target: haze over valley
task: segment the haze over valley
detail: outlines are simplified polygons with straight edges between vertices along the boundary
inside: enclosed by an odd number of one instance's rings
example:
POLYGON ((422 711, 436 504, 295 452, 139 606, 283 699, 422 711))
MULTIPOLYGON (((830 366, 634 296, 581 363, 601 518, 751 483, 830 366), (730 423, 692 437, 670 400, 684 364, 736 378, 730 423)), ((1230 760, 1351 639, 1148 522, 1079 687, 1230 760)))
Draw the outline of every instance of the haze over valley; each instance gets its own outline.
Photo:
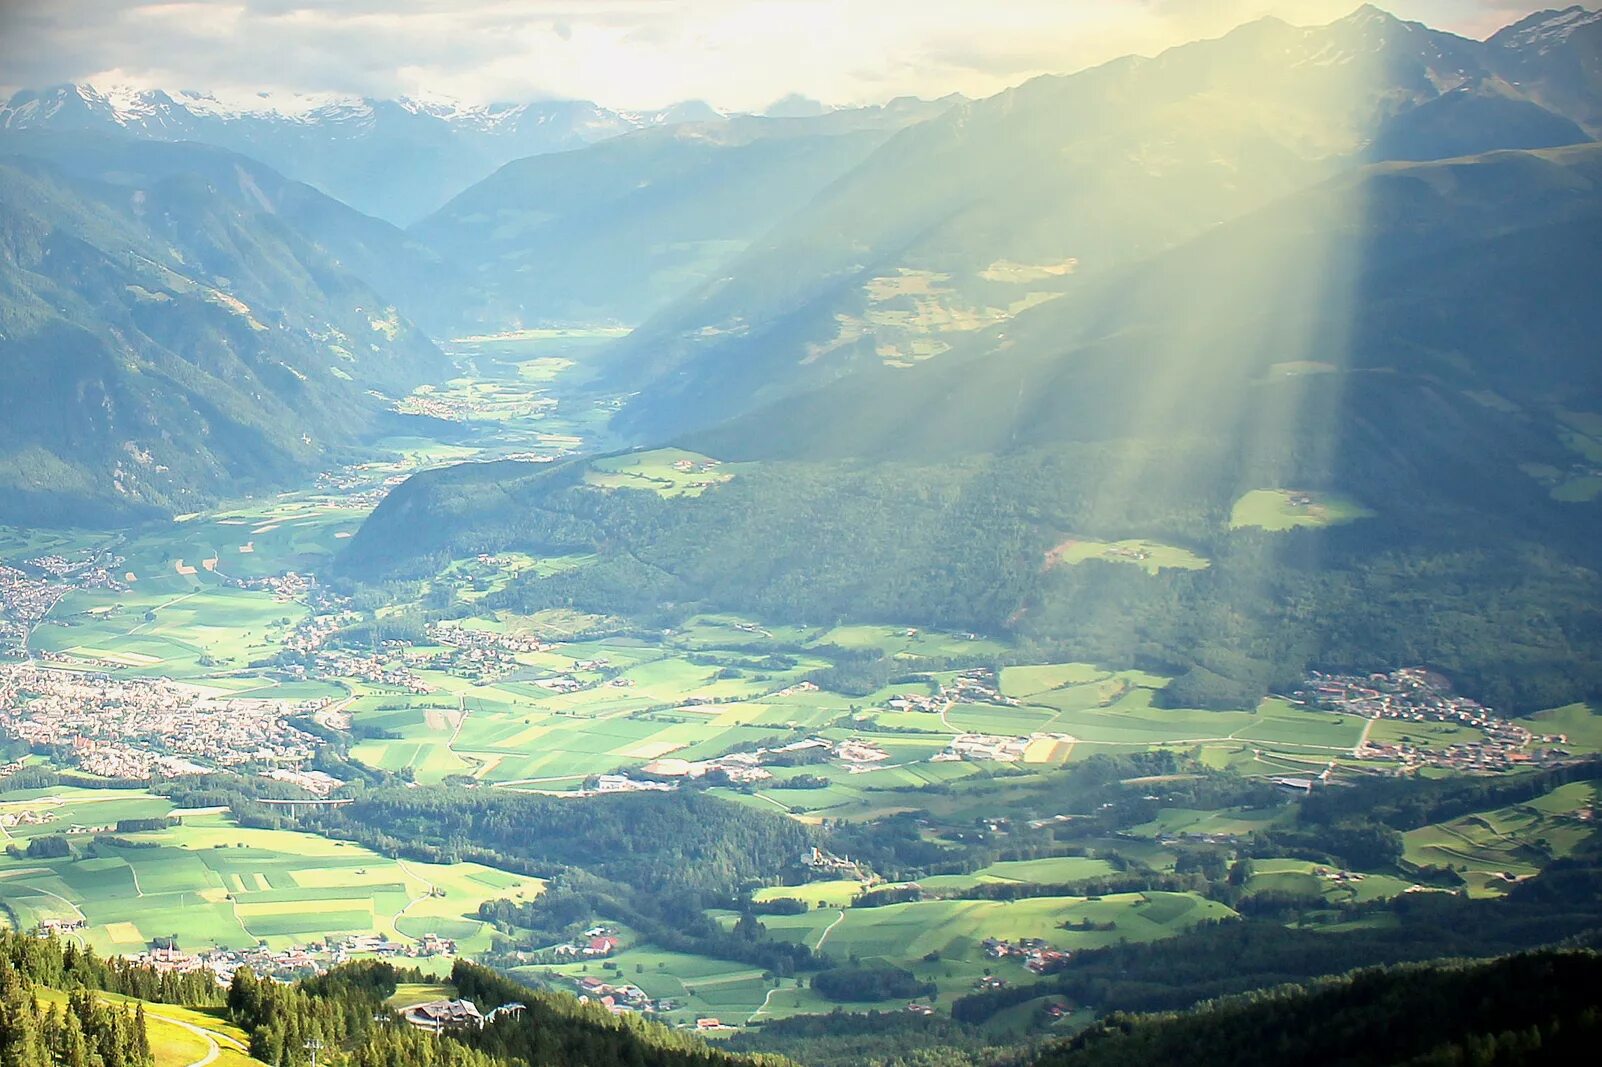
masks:
MULTIPOLYGON (((171 1064, 710 1065, 1258 1063, 1556 1062, 1594 1046, 1602 916, 1602 539, 1602 12, 1482 4, 1424 23, 1369 5, 1330 20, 1318 5, 1249 5, 1217 26, 1163 11, 1014 11, 1015 24, 935 5, 893 45, 855 4, 836 14, 856 42, 802 77, 780 48, 764 70, 716 45, 738 15, 754 56, 816 11, 584 12, 528 57, 591 56, 595 103, 525 89, 506 104, 366 92, 434 65, 442 86, 508 75, 470 57, 504 11, 236 12, 294 40, 282 81, 180 89, 157 75, 212 69, 189 29, 120 50, 31 9, 14 17, 39 54, 7 64, 72 80, 16 88, 0 109, 0 909, 0 1047, 21 1064, 171 1064), (412 58, 353 52, 346 84, 310 80, 349 17, 416 50, 412 58), (648 96, 620 57, 648 47, 666 72, 648 96), (715 79, 708 99, 660 100, 715 79), (405 35, 436 17, 438 42, 405 35)), ((580 78, 562 59, 518 78, 580 78)))

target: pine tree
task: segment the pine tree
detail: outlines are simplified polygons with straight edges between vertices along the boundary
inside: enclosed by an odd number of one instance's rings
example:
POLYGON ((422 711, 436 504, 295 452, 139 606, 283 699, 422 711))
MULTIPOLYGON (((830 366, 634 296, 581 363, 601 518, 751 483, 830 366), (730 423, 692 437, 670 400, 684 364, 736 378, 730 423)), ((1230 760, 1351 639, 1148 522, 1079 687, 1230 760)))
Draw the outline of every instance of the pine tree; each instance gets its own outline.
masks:
POLYGON ((137 1007, 134 1023, 134 1049, 137 1063, 143 1066, 151 1063, 153 1058, 149 1039, 145 1008, 142 1001, 137 1007))

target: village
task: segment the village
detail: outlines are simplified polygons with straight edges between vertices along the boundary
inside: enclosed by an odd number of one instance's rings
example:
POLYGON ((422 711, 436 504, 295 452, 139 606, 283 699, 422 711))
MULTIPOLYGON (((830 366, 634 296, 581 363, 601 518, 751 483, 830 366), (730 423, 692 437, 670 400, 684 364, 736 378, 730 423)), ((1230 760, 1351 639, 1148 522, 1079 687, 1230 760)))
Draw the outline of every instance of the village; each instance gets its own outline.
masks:
MULTIPOLYGON (((1010 958, 1020 960, 1026 969, 1037 975, 1049 974, 1066 966, 1070 953, 1054 948, 1041 938, 1024 937, 1015 942, 1006 939, 986 938, 981 943, 981 947, 988 958, 997 960, 1010 958)), ((1006 985, 1005 980, 988 975, 976 984, 978 988, 994 988, 1006 985)))
POLYGON ((1017 762, 1025 761, 1031 747, 1048 752, 1057 745, 1070 745, 1073 740, 1070 736, 1058 733, 1037 733, 1028 735, 1006 736, 978 734, 963 734, 953 738, 947 749, 931 757, 931 762, 954 761, 959 760, 1017 762))
POLYGON ((520 392, 513 396, 499 393, 483 394, 476 390, 442 392, 430 385, 424 385, 394 403, 393 410, 401 414, 422 416, 453 422, 467 422, 477 417, 494 420, 537 419, 554 411, 559 401, 551 396, 520 392))
MULTIPOLYGON (((326 972, 330 968, 360 958, 413 959, 456 956, 457 948, 453 939, 427 934, 412 942, 399 942, 380 934, 343 936, 273 950, 264 942, 247 949, 212 948, 193 952, 183 950, 178 936, 156 938, 145 951, 129 959, 162 972, 185 974, 208 970, 215 974, 220 985, 227 985, 239 969, 249 967, 257 976, 286 982, 326 972)), ((42 923, 39 933, 65 932, 73 928, 71 920, 42 923)))
POLYGON ((1569 758, 1569 753, 1560 747, 1568 740, 1561 735, 1537 735, 1520 724, 1504 718, 1475 700, 1452 693, 1448 679, 1422 668, 1415 667, 1365 675, 1311 672, 1303 688, 1291 694, 1292 701, 1341 714, 1355 715, 1371 720, 1450 724, 1480 731, 1480 740, 1455 742, 1444 747, 1428 747, 1404 740, 1372 742, 1366 735, 1353 752, 1358 758, 1396 763, 1405 771, 1428 766, 1471 772, 1498 772, 1521 766, 1560 762, 1569 758), (1546 746, 1532 751, 1532 745, 1546 746))

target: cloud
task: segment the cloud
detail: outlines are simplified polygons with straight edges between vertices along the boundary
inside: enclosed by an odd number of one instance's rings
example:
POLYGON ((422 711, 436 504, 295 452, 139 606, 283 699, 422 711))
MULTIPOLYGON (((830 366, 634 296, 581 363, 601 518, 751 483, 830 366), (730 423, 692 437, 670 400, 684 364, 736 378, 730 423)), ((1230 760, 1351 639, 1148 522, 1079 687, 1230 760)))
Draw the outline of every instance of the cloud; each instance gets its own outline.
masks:
MULTIPOLYGON (((1132 52, 1145 54, 1270 13, 1307 24, 1343 15, 1356 0, 863 0, 290 0, 0 0, 0 72, 14 86, 79 81, 245 92, 260 90, 453 97, 470 101, 587 98, 615 107, 652 107, 698 97, 727 108, 757 108, 792 91, 838 103, 870 102, 896 95, 989 94, 1038 73, 1070 71, 1132 52)), ((1477 37, 1539 6, 1510 0, 1394 0, 1396 13, 1477 37)))

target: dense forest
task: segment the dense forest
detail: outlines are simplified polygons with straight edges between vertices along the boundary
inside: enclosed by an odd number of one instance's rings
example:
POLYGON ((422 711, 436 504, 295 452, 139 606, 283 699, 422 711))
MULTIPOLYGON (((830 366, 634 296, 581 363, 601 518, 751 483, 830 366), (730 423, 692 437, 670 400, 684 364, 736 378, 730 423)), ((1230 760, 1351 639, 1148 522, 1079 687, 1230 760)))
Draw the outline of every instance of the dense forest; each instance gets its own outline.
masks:
POLYGON ((389 788, 365 793, 352 805, 320 813, 313 820, 322 833, 348 837, 385 852, 400 852, 437 862, 476 860, 550 879, 549 890, 530 902, 486 902, 479 914, 499 926, 506 950, 535 951, 566 940, 600 920, 622 922, 659 947, 749 963, 786 976, 817 965, 806 946, 772 939, 754 918, 726 931, 705 914, 709 907, 738 905, 741 889, 776 879, 779 873, 796 867, 804 851, 819 838, 814 830, 792 820, 694 792, 596 797, 582 804, 538 795, 389 788))
POLYGON ((354 804, 316 815, 312 825, 333 836, 347 837, 389 854, 399 850, 437 863, 475 859, 551 877, 568 868, 579 868, 609 880, 652 891, 729 892, 744 881, 766 879, 795 864, 814 839, 810 829, 792 820, 690 791, 663 795, 628 794, 593 798, 583 803, 538 795, 461 791, 439 787, 414 789, 386 788, 360 794, 354 804))
MULTIPOLYGON (((1199 478, 1190 496, 1143 494, 1122 509, 1097 497, 1092 471, 1118 461, 1116 446, 1078 445, 941 464, 765 463, 703 497, 667 499, 635 491, 600 492, 582 485, 582 465, 535 473, 499 464, 420 476, 399 489, 358 535, 345 564, 353 575, 431 574, 451 558, 514 547, 544 554, 596 554, 592 565, 515 585, 491 597, 488 605, 520 611, 567 607, 665 624, 710 607, 781 621, 899 621, 1010 636, 1039 654, 1139 666, 1177 675, 1168 699, 1185 706, 1247 706, 1262 694, 1300 682, 1307 667, 1381 669, 1428 663, 1489 704, 1529 711, 1602 691, 1598 577, 1551 543, 1466 536, 1487 524, 1445 505, 1335 528, 1277 533, 1227 529, 1229 511, 1199 478), (1098 561, 1044 569, 1048 551, 1071 533, 1115 539, 1135 535, 1190 548, 1213 562, 1206 570, 1147 573, 1125 564, 1098 561), (1407 593, 1428 582, 1429 598, 1407 593)), ((1368 479, 1368 501, 1414 499, 1413 486, 1368 479)))
POLYGON ((0 1060, 15 1067, 149 1067, 153 1062, 142 1005, 135 1009, 109 1005, 82 988, 69 994, 64 1006, 53 1003, 43 1008, 34 995, 33 986, 7 965, 0 962, 0 1060))
POLYGON ((1593 1057, 1602 1037, 1602 1019, 1595 992, 1602 984, 1602 958, 1593 952, 1533 952, 1486 963, 1369 970, 1310 987, 1290 986, 1216 1003, 1189 1014, 1151 1017, 1112 1016, 1036 1060, 1037 1067, 1123 1067, 1129 1065, 1276 1067, 1287 1063, 1357 1067, 1403 1063, 1424 1065, 1578 1063, 1593 1057))

